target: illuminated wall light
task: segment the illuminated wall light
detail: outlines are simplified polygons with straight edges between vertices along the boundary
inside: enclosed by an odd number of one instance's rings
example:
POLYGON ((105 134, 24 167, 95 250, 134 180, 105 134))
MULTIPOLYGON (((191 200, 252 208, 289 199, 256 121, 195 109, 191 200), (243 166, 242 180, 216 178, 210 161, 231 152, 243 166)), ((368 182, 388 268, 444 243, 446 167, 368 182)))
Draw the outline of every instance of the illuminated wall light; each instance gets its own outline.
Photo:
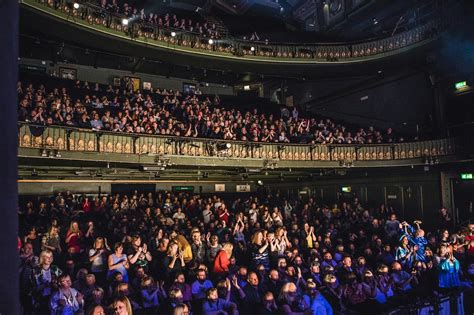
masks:
POLYGON ((122 25, 127 26, 129 24, 129 20, 124 18, 123 20, 122 18, 122 25))
POLYGON ((456 82, 455 84, 455 88, 456 90, 460 90, 464 89, 468 87, 467 82, 468 81, 459 81, 461 82, 456 82))

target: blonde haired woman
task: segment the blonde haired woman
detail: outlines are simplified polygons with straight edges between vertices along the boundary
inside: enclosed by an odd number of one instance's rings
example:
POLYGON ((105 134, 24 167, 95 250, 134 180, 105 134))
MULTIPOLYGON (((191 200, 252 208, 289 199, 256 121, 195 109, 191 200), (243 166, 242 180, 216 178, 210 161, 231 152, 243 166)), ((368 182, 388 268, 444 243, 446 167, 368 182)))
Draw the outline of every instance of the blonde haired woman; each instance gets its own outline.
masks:
POLYGON ((114 310, 114 314, 117 315, 133 315, 132 308, 130 302, 128 298, 124 296, 120 296, 115 299, 112 304, 112 309, 114 310))
POLYGON ((93 248, 90 249, 88 254, 91 265, 90 271, 95 275, 98 281, 101 285, 105 283, 105 273, 107 269, 107 256, 110 249, 107 247, 106 240, 102 237, 97 237, 94 242, 93 248))
POLYGON ((41 246, 42 250, 48 250, 52 252, 57 258, 61 251, 62 251, 60 243, 61 245, 59 234, 59 230, 57 226, 53 225, 49 228, 49 229, 47 233, 42 237, 42 241, 41 246))
POLYGON ((275 233, 276 245, 278 250, 278 254, 279 256, 283 256, 286 249, 293 247, 287 236, 287 231, 285 227, 280 227, 276 229, 275 233))
POLYGON ((230 243, 225 243, 222 248, 222 249, 215 258, 213 272, 219 275, 224 275, 228 273, 229 269, 230 261, 231 256, 232 258, 233 245, 230 243))
POLYGON ((66 235, 66 239, 65 241, 67 245, 68 254, 69 253, 72 255, 80 253, 82 249, 83 238, 84 238, 82 231, 80 231, 78 222, 76 221, 71 221, 69 229, 66 235))
POLYGON ((296 315, 302 314, 306 314, 309 309, 309 307, 302 298, 297 296, 297 289, 296 285, 292 282, 287 282, 289 283, 284 284, 280 291, 279 300, 280 304, 279 309, 281 314, 296 315))
POLYGON ((49 250, 43 250, 40 254, 39 259, 39 263, 37 267, 33 269, 32 277, 34 290, 33 293, 34 303, 38 305, 39 309, 39 313, 48 312, 49 310, 49 301, 51 296, 53 292, 56 287, 58 277, 63 273, 57 266, 53 265, 53 253, 49 250))

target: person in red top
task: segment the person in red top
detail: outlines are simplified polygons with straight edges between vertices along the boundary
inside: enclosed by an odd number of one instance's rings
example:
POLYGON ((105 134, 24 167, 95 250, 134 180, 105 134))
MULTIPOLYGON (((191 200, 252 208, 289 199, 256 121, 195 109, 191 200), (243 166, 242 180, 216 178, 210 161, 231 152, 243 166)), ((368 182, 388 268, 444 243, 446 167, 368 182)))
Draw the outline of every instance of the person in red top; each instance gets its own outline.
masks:
POLYGON ((83 240, 83 233, 80 231, 78 222, 74 221, 71 221, 70 227, 67 233, 65 241, 67 245, 68 251, 71 254, 77 254, 81 252, 81 248, 83 240))
POLYGON ((474 224, 469 224, 468 226, 468 230, 469 230, 465 238, 465 243, 467 246, 467 251, 468 259, 469 263, 470 263, 474 262, 474 224))
POLYGON ((85 213, 88 213, 91 209, 91 204, 88 197, 85 197, 85 198, 82 204, 82 208, 85 213))
POLYGON ((228 225, 229 217, 230 215, 227 208, 226 209, 226 205, 223 203, 219 211, 219 219, 220 221, 224 221, 226 225, 228 225))
POLYGON ((232 258, 233 245, 230 243, 225 243, 220 251, 216 257, 214 261, 214 265, 213 272, 219 275, 222 275, 228 273, 229 269, 230 261, 231 256, 232 258))

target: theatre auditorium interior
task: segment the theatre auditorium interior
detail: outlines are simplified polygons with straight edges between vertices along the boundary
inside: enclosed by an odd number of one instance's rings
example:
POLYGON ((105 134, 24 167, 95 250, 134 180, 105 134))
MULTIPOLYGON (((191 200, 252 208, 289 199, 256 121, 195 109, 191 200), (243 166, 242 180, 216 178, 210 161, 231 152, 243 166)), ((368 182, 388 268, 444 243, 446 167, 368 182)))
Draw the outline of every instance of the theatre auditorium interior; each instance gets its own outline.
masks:
POLYGON ((1 91, 2 190, 0 311, 1 315, 87 315, 91 314, 150 315, 245 315, 474 314, 474 0, 10 0, 0 1, 1 91))

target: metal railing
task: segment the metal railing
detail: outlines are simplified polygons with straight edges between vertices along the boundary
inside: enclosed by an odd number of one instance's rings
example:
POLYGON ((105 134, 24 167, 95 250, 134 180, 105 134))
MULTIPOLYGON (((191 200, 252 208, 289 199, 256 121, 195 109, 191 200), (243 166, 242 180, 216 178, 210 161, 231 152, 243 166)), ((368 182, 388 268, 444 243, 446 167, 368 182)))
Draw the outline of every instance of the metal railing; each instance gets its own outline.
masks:
POLYGON ((195 52, 200 52, 208 55, 225 56, 230 56, 238 58, 263 60, 275 60, 287 62, 296 62, 300 61, 313 62, 347 62, 382 57, 400 50, 431 39, 437 36, 442 25, 442 21, 431 21, 407 31, 383 39, 354 43, 329 44, 315 43, 300 43, 284 44, 264 42, 251 42, 230 37, 222 38, 212 38, 203 36, 199 34, 179 29, 167 28, 141 21, 135 18, 127 19, 129 24, 125 25, 121 22, 127 17, 113 14, 94 4, 83 1, 77 9, 64 0, 22 0, 22 3, 63 18, 71 22, 88 26, 107 33, 158 46, 195 52))
POLYGON ((133 154, 176 155, 198 157, 250 158, 267 160, 300 161, 337 161, 342 163, 346 166, 355 161, 382 161, 424 158, 436 159, 442 156, 452 155, 456 153, 454 139, 444 139, 405 143, 358 145, 338 145, 334 144, 324 145, 315 145, 230 141, 198 138, 128 133, 120 133, 56 126, 48 126, 28 124, 18 122, 19 148, 48 148, 63 151, 133 154))

